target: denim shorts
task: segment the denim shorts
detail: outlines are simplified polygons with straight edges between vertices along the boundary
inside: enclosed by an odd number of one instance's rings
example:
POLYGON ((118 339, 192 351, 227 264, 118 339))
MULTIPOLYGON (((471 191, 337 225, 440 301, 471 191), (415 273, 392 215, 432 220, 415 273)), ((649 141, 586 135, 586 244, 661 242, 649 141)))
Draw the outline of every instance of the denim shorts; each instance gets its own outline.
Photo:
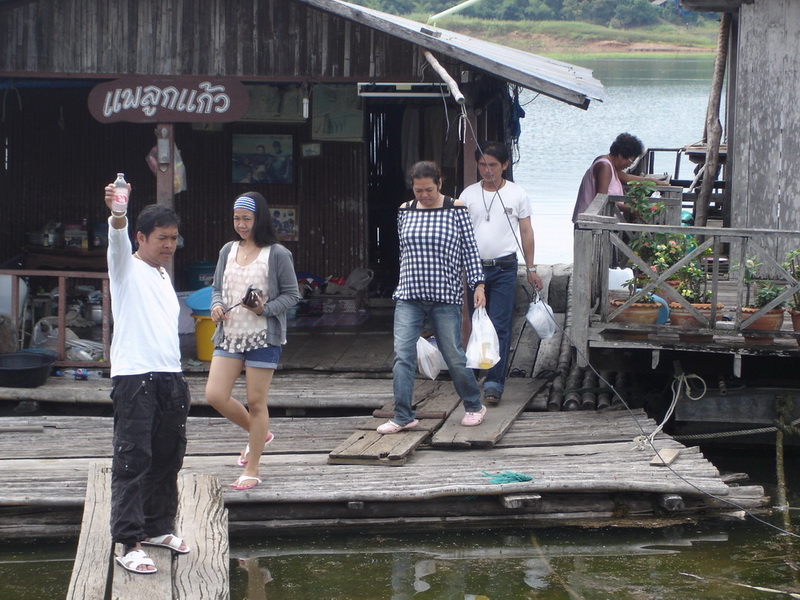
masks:
POLYGON ((214 358, 217 356, 236 359, 243 361, 247 367, 251 367, 269 369, 277 369, 279 360, 282 350, 281 346, 268 345, 267 347, 254 349, 241 352, 228 352, 220 347, 216 347, 213 353, 214 358))

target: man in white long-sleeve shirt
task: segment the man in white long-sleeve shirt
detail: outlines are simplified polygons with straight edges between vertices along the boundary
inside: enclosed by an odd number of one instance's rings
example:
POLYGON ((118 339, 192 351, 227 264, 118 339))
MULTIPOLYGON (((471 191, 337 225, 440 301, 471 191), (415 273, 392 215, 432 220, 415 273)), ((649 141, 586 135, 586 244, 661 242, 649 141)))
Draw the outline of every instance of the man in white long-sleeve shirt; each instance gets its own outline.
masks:
POLYGON ((114 442, 112 466, 111 531, 113 541, 124 545, 123 553, 115 559, 125 569, 134 573, 147 574, 156 572, 156 567, 140 545, 147 544, 166 547, 180 554, 190 550, 172 530, 177 509, 177 475, 182 465, 186 444, 185 426, 190 404, 190 394, 181 369, 178 329, 179 303, 166 269, 177 247, 179 219, 173 210, 160 205, 149 205, 141 211, 135 225, 137 249, 134 253, 128 230, 127 211, 113 211, 114 186, 105 187, 105 203, 112 211, 109 221, 108 264, 114 326, 111 354, 112 398, 114 410, 114 442))

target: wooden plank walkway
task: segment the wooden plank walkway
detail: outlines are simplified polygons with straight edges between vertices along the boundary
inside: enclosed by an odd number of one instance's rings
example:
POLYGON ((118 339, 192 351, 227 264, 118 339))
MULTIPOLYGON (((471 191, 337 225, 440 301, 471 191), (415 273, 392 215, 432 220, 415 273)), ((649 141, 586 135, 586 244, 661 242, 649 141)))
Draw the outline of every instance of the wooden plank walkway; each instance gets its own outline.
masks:
POLYGON ((177 555, 166 549, 148 546, 146 552, 155 561, 158 572, 146 575, 132 574, 118 566, 112 557, 123 552, 119 544, 113 549, 109 531, 110 499, 110 461, 94 461, 89 464, 85 502, 77 553, 66 600, 77 600, 110 598, 114 600, 139 600, 144 597, 159 600, 192 600, 196 598, 226 600, 230 597, 228 528, 227 511, 224 507, 218 481, 214 477, 198 474, 182 474, 179 478, 179 507, 175 527, 191 550, 187 555, 177 555))
MULTIPOLYGON (((284 374, 279 371, 275 376, 270 390, 269 405, 274 408, 300 408, 315 409, 348 408, 373 409, 384 405, 387 400, 393 398, 391 381, 383 378, 362 378, 354 387, 353 380, 334 375, 312 374, 284 374)), ((12 388, 0 387, 0 400, 48 402, 63 404, 80 404, 85 403, 110 405, 111 380, 107 378, 80 381, 70 377, 50 377, 43 386, 36 388, 12 388)), ((206 406, 205 389, 207 374, 187 375, 193 406, 206 406)), ((244 376, 242 375, 234 386, 233 396, 242 401, 246 398, 244 376)))
MULTIPOLYGON (((633 439, 657 425, 642 412, 608 410, 564 413, 523 413, 494 447, 457 450, 420 445, 404 466, 390 469, 370 465, 330 464, 327 457, 364 421, 364 416, 319 418, 273 418, 271 428, 277 436, 262 459, 263 484, 245 493, 227 487, 242 470, 234 462, 246 442, 245 433, 223 419, 190 417, 187 428, 188 450, 183 473, 214 476, 222 483, 222 497, 229 514, 230 531, 297 532, 352 528, 359 531, 407 527, 413 523, 435 527, 578 524, 587 519, 632 526, 650 524, 661 512, 656 499, 663 494, 681 495, 685 508, 669 513, 677 519, 712 517, 733 512, 731 507, 705 494, 711 494, 754 509, 768 502, 759 486, 729 486, 697 448, 687 448, 662 433, 654 440, 658 450, 678 449, 682 452, 670 467, 651 466, 652 450, 635 450, 633 439), (507 471, 529 475, 532 481, 493 485, 483 473, 496 474, 507 471)), ((101 417, 7 417, 0 422, 0 461, 5 483, 0 491, 0 538, 77 536, 86 492, 86 479, 91 463, 110 457, 112 419, 101 417)))

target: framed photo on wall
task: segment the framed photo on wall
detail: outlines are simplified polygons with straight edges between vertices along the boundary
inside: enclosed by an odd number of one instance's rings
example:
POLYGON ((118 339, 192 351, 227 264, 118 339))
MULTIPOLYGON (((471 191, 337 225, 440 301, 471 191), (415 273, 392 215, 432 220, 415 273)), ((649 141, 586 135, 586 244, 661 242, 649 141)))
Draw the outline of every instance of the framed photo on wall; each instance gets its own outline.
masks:
POLYGON ((298 210, 297 206, 270 206, 273 226, 279 240, 284 241, 299 241, 299 227, 298 210))
POLYGON ((276 122, 304 122, 302 107, 302 96, 300 84, 282 86, 270 85, 245 85, 249 98, 249 109, 241 121, 276 122))
POLYGON ((232 139, 232 183, 267 183, 280 184, 293 182, 293 140, 291 135, 247 134, 233 134, 232 139))
POLYGON ((352 85, 315 85, 313 89, 312 106, 313 110, 312 121, 312 138, 316 140, 335 141, 361 141, 363 137, 363 122, 364 118, 361 99, 358 95, 357 87, 352 85))

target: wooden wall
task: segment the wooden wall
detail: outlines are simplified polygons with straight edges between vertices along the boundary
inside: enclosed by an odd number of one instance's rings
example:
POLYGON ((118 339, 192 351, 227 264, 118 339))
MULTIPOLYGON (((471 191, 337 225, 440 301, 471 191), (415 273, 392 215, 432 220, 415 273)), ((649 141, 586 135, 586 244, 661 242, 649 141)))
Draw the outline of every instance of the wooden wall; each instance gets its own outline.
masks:
MULTIPOLYGON (((793 0, 760 0, 754 3, 741 5, 735 97, 735 121, 733 134, 732 195, 731 226, 736 227, 799 230, 800 225, 800 95, 800 2, 793 0)), ((776 248, 777 260, 783 260, 787 248, 776 248)))
MULTIPOLYGON (((101 188, 122 170, 134 186, 131 209, 155 201, 155 178, 145 164, 145 156, 155 143, 154 124, 116 123, 102 126, 89 116, 86 99, 95 82, 132 74, 232 76, 247 82, 325 84, 364 81, 420 81, 424 61, 418 46, 289 0, 32 0, 0 8, 0 77, 24 78, 17 87, 5 90, 0 136, 8 148, 6 168, 0 170, 0 208, 7 217, 0 221, 0 264, 15 256, 27 241, 27 234, 51 220, 64 223, 104 220, 101 188)), ((346 276, 353 268, 370 266, 369 241, 370 215, 390 205, 395 211, 400 199, 379 193, 369 202, 370 122, 365 123, 364 142, 322 142, 322 156, 302 158, 300 144, 312 141, 311 122, 297 123, 226 123, 220 131, 200 131, 187 124, 175 124, 175 138, 187 168, 188 190, 176 196, 175 207, 183 219, 184 249, 179 250, 174 264, 178 288, 184 288, 184 267, 199 261, 215 261, 220 246, 233 235, 229 215, 234 196, 250 189, 261 191, 271 204, 298 206, 300 217, 300 241, 285 243, 294 253, 297 270, 321 276, 346 276), (234 134, 293 135, 295 176, 292 184, 231 184, 231 139, 234 134)), ((505 82, 484 73, 462 89, 486 115, 486 103, 505 93, 505 82)), ((440 63, 455 75, 467 66, 439 55, 440 63)), ((429 67, 425 72, 426 81, 439 80, 429 67)), ((502 106, 492 108, 494 120, 502 118, 502 106)), ((426 131, 427 136, 444 137, 444 131, 426 131)))
POLYGON ((409 77, 415 74, 419 57, 415 47, 403 41, 289 0, 104 0, 39 0, 0 10, 0 72, 124 74, 213 74, 219 76, 246 76, 289 79, 328 78, 380 79, 389 74, 409 77))

